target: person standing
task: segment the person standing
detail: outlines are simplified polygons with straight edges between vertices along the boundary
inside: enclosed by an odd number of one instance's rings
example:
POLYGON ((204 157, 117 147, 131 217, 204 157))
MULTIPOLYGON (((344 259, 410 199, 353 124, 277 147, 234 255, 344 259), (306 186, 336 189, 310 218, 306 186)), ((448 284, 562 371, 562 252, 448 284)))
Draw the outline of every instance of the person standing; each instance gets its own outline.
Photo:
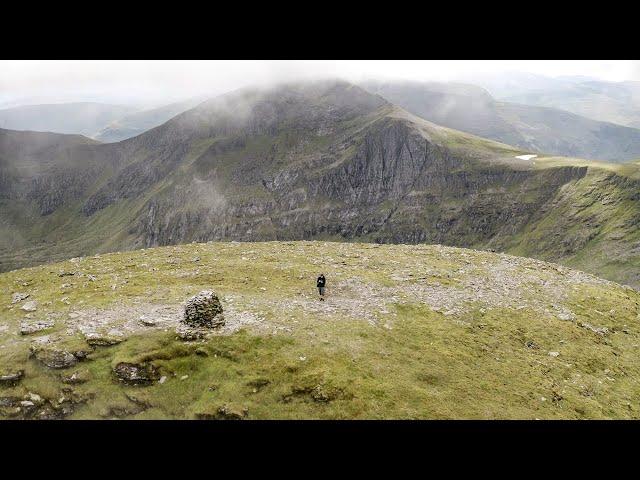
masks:
POLYGON ((321 302, 325 300, 324 295, 325 295, 326 281, 325 275, 321 273, 317 279, 317 286, 319 293, 321 302))

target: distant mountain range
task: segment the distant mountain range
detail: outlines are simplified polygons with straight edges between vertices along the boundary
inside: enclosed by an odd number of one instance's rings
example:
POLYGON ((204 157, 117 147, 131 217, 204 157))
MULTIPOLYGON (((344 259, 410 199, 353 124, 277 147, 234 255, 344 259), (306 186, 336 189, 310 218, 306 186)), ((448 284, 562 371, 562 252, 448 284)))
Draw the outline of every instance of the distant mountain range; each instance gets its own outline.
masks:
POLYGON ((132 106, 113 105, 97 103, 71 103, 36 105, 23 106, 0 110, 0 127, 5 129, 70 134, 80 134, 106 143, 120 141, 140 134, 165 122, 171 118, 191 108, 204 101, 207 97, 197 97, 157 108, 142 110, 132 106))
MULTIPOLYGON (((565 77, 551 78, 532 74, 515 72, 498 76, 482 75, 468 78, 486 88, 464 83, 412 82, 364 82, 362 86, 413 113, 438 124, 509 144, 534 152, 618 162, 640 159, 640 127, 640 118, 639 83, 629 82, 616 83, 594 81, 588 77, 565 77)), ((141 134, 202 103, 210 97, 200 96, 156 108, 141 110, 135 107, 86 103, 29 106, 0 110, 0 128, 75 134, 81 134, 105 143, 118 142, 141 134)))
POLYGON ((91 137, 106 125, 123 116, 134 111, 133 107, 118 105, 112 105, 97 103, 64 103, 62 104, 29 105, 0 110, 0 128, 16 130, 22 130, 61 133, 66 134, 79 134, 91 137))
POLYGON ((167 121, 177 115, 196 106, 206 100, 206 97, 198 97, 156 108, 147 110, 133 112, 112 122, 100 130, 93 138, 105 142, 116 142, 136 136, 167 121))
POLYGON ((209 100, 138 136, 117 143, 101 144, 84 137, 0 130, 0 270, 99 252, 209 240, 281 240, 296 239, 359 240, 386 243, 434 243, 498 250, 565 263, 622 282, 640 285, 640 164, 617 165, 543 155, 522 157, 531 150, 509 146, 431 123, 355 85, 335 80, 283 85, 274 88, 244 89, 209 100))
POLYGON ((504 97, 504 100, 526 104, 558 108, 589 118, 606 121, 635 128, 640 128, 640 82, 621 82, 617 83, 609 82, 590 81, 577 84, 570 84, 550 89, 530 91, 504 97))
POLYGON ((487 91, 479 87, 463 84, 427 82, 367 82, 362 85, 369 90, 421 117, 438 124, 502 142, 535 152, 619 162, 640 158, 640 130, 605 122, 596 121, 558 109, 526 105, 495 100, 487 91))

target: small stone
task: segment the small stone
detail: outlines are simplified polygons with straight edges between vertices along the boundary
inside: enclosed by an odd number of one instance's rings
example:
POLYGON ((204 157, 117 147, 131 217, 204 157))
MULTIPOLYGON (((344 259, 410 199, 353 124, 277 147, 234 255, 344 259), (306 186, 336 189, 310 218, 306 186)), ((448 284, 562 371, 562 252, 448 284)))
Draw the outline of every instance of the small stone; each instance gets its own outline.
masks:
POLYGON ((30 392, 28 394, 29 400, 36 404, 40 404, 44 402, 43 401, 40 395, 30 392))
POLYGON ((20 308, 25 311, 32 312, 37 310, 37 305, 36 301, 28 301, 20 308))
POLYGON ((553 357, 557 357, 559 356, 559 352, 551 351, 547 354, 549 354, 549 356, 553 357))
POLYGON ((93 275, 89 274, 90 275, 87 275, 88 280, 92 282, 94 282, 98 279, 93 275))
POLYGON ((11 303, 14 304, 22 301, 26 299, 31 295, 27 293, 23 293, 17 292, 12 295, 12 299, 11 303))
POLYGON ((141 324, 145 326, 154 326, 158 323, 156 321, 147 317, 143 315, 139 319, 141 324))
POLYGON ((165 382, 167 378, 166 376, 162 376, 159 380, 160 385, 161 384, 165 383, 165 382))
POLYGON ((73 374, 62 375, 61 380, 63 383, 72 385, 86 383, 90 378, 90 374, 88 370, 81 370, 71 373, 73 374))
POLYGON ((189 375, 184 375, 180 377, 180 380, 187 380, 185 379, 189 378, 189 375))

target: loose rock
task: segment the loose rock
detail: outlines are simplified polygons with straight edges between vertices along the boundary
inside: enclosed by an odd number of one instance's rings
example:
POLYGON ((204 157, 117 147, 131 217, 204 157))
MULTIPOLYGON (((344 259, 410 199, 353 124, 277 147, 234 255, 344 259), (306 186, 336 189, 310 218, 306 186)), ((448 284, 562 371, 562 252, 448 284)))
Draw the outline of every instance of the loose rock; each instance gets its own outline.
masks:
POLYGON ((88 370, 79 370, 67 375, 61 375, 61 381, 66 384, 72 384, 70 385, 80 384, 84 383, 90 379, 90 375, 88 370))
POLYGON ((42 321, 30 322, 21 322, 20 327, 20 333, 23 335, 27 335, 41 331, 50 328, 54 327, 54 321, 48 320, 40 320, 42 321))
POLYGON ((31 346, 31 354, 42 364, 50 368, 57 369, 67 368, 76 364, 78 360, 73 354, 65 350, 63 350, 53 347, 49 347, 31 346))
POLYGON ((149 363, 137 364, 121 362, 113 369, 117 379, 126 384, 135 385, 146 385, 158 380, 160 376, 157 368, 153 365, 149 363))
POLYGON ((37 303, 34 301, 27 301, 21 308, 22 310, 30 312, 38 310, 37 309, 37 303))
POLYGON ((4 374, 0 376, 0 385, 5 386, 15 386, 24 376, 24 370, 17 370, 19 371, 4 374))
POLYGON ((31 295, 27 293, 23 293, 17 292, 12 295, 12 302, 10 303, 14 304, 22 301, 26 299, 31 295))

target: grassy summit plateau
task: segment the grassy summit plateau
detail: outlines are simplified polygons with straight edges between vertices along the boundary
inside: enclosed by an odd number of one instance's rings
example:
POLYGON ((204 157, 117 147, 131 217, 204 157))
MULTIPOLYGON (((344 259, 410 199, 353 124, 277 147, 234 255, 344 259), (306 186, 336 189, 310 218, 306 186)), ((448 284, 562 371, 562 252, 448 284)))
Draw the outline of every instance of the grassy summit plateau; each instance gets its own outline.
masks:
POLYGON ((640 364, 639 291, 565 267, 527 258, 435 245, 389 245, 317 242, 201 243, 99 255, 0 274, 0 418, 96 418, 175 419, 220 418, 272 419, 621 418, 640 418, 640 364), (204 289, 214 289, 222 303, 227 324, 200 341, 183 341, 176 334, 186 299, 204 289), (133 365, 152 374, 147 384, 122 384, 115 372, 121 366, 133 365), (318 302, 314 278, 321 272, 327 276, 327 302, 318 302))

